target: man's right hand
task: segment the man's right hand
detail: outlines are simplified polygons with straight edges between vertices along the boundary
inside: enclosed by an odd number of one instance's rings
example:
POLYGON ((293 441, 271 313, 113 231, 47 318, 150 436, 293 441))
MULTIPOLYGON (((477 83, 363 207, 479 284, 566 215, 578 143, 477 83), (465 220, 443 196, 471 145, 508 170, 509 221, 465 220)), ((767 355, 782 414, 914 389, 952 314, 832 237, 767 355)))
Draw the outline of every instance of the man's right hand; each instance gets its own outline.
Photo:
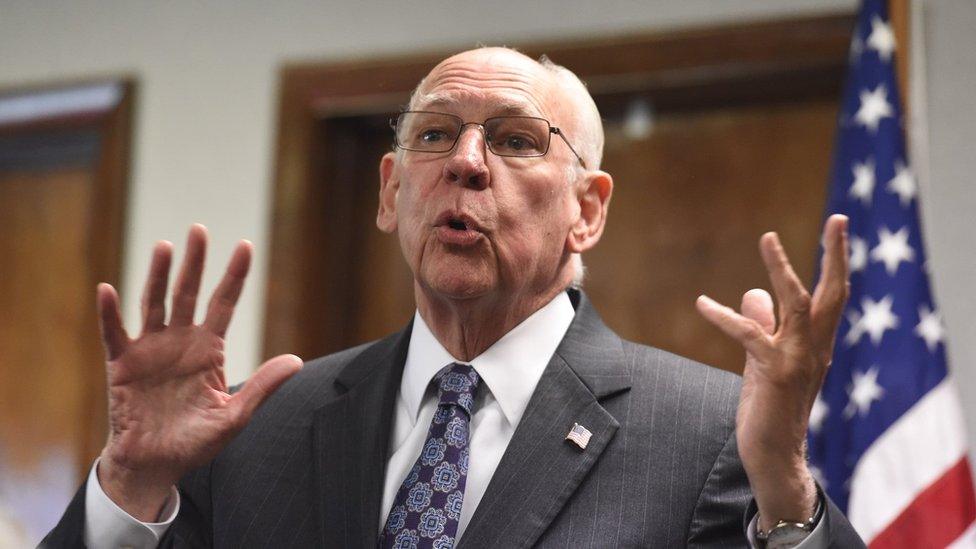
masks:
POLYGON ((173 293, 170 323, 165 322, 165 301, 173 244, 161 241, 155 247, 142 301, 142 332, 136 339, 130 338, 122 325, 118 294, 109 284, 98 285, 97 298, 103 341, 106 348, 110 434, 98 466, 99 482, 106 494, 130 515, 145 522, 155 522, 173 486, 187 472, 212 460, 227 443, 246 425, 255 409, 285 381, 300 369, 303 361, 294 355, 282 355, 268 360, 235 395, 228 394, 224 371, 224 337, 251 263, 252 245, 244 240, 236 246, 224 276, 212 296, 204 322, 198 325, 193 322, 206 251, 207 232, 201 224, 190 228, 184 260, 173 293))

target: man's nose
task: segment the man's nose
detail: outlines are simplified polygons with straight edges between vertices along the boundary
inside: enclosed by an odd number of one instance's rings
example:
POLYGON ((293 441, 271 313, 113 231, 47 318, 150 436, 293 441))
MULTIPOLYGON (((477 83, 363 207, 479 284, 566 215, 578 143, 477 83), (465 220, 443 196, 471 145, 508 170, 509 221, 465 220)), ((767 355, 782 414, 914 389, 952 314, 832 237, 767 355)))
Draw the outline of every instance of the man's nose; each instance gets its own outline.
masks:
POLYGON ((490 183, 490 175, 485 161, 486 151, 483 129, 477 124, 462 126, 461 133, 448 161, 445 163, 443 175, 448 182, 456 182, 464 186, 479 190, 487 188, 490 183))

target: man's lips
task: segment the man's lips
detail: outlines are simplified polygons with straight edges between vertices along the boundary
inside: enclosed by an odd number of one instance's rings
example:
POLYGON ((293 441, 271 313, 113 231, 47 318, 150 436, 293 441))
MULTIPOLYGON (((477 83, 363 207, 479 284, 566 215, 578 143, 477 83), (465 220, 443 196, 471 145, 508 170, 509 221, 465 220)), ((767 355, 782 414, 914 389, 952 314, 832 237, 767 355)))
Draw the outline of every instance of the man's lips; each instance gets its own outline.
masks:
POLYGON ((465 214, 447 211, 439 215, 435 223, 435 233, 438 239, 443 243, 458 246, 468 246, 473 245, 479 241, 484 235, 482 229, 474 219, 465 214))

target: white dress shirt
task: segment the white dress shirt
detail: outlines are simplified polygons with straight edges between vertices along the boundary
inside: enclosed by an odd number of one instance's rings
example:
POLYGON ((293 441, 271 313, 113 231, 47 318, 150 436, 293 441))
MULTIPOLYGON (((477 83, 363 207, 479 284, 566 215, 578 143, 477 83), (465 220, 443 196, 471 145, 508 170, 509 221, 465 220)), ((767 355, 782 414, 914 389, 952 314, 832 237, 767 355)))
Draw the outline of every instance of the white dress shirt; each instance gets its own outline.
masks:
POLYGON ((567 293, 560 293, 555 299, 526 319, 481 354, 469 361, 461 361, 451 356, 434 336, 418 312, 415 317, 399 392, 395 408, 378 530, 382 530, 400 486, 419 456, 438 402, 438 395, 431 382, 440 370, 454 362, 469 363, 481 377, 470 427, 470 460, 457 536, 461 537, 485 491, 494 472, 511 439, 544 370, 576 314, 567 293))
MULTIPOLYGON (((439 371, 454 362, 470 364, 481 378, 470 428, 470 462, 458 532, 459 540, 470 521, 513 435, 543 372, 576 314, 567 294, 561 293, 549 303, 522 322, 481 354, 469 361, 458 361, 441 345, 418 312, 415 316, 400 387, 395 404, 380 516, 376 531, 381 532, 400 486, 419 456, 438 402, 438 394, 430 382, 439 371)), ((174 489, 158 523, 143 523, 121 509, 105 495, 97 480, 97 461, 87 480, 85 542, 91 549, 124 547, 153 548, 179 512, 179 493, 174 489)), ((827 547, 822 519, 810 536, 795 549, 816 549, 827 547)), ((755 518, 749 529, 750 543, 754 546, 755 518)))

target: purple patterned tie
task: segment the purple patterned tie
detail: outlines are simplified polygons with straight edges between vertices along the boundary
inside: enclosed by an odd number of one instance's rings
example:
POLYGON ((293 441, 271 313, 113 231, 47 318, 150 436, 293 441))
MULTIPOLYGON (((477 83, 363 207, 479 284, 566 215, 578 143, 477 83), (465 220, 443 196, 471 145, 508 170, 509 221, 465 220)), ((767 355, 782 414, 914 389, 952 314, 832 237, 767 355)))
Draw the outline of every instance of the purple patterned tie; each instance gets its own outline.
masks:
POLYGON ((419 548, 450 549, 454 547, 463 500, 469 461, 469 426, 475 395, 480 377, 470 365, 454 363, 444 369, 435 377, 439 390, 439 402, 431 423, 421 454, 399 489, 378 543, 380 548, 412 549, 419 548))

